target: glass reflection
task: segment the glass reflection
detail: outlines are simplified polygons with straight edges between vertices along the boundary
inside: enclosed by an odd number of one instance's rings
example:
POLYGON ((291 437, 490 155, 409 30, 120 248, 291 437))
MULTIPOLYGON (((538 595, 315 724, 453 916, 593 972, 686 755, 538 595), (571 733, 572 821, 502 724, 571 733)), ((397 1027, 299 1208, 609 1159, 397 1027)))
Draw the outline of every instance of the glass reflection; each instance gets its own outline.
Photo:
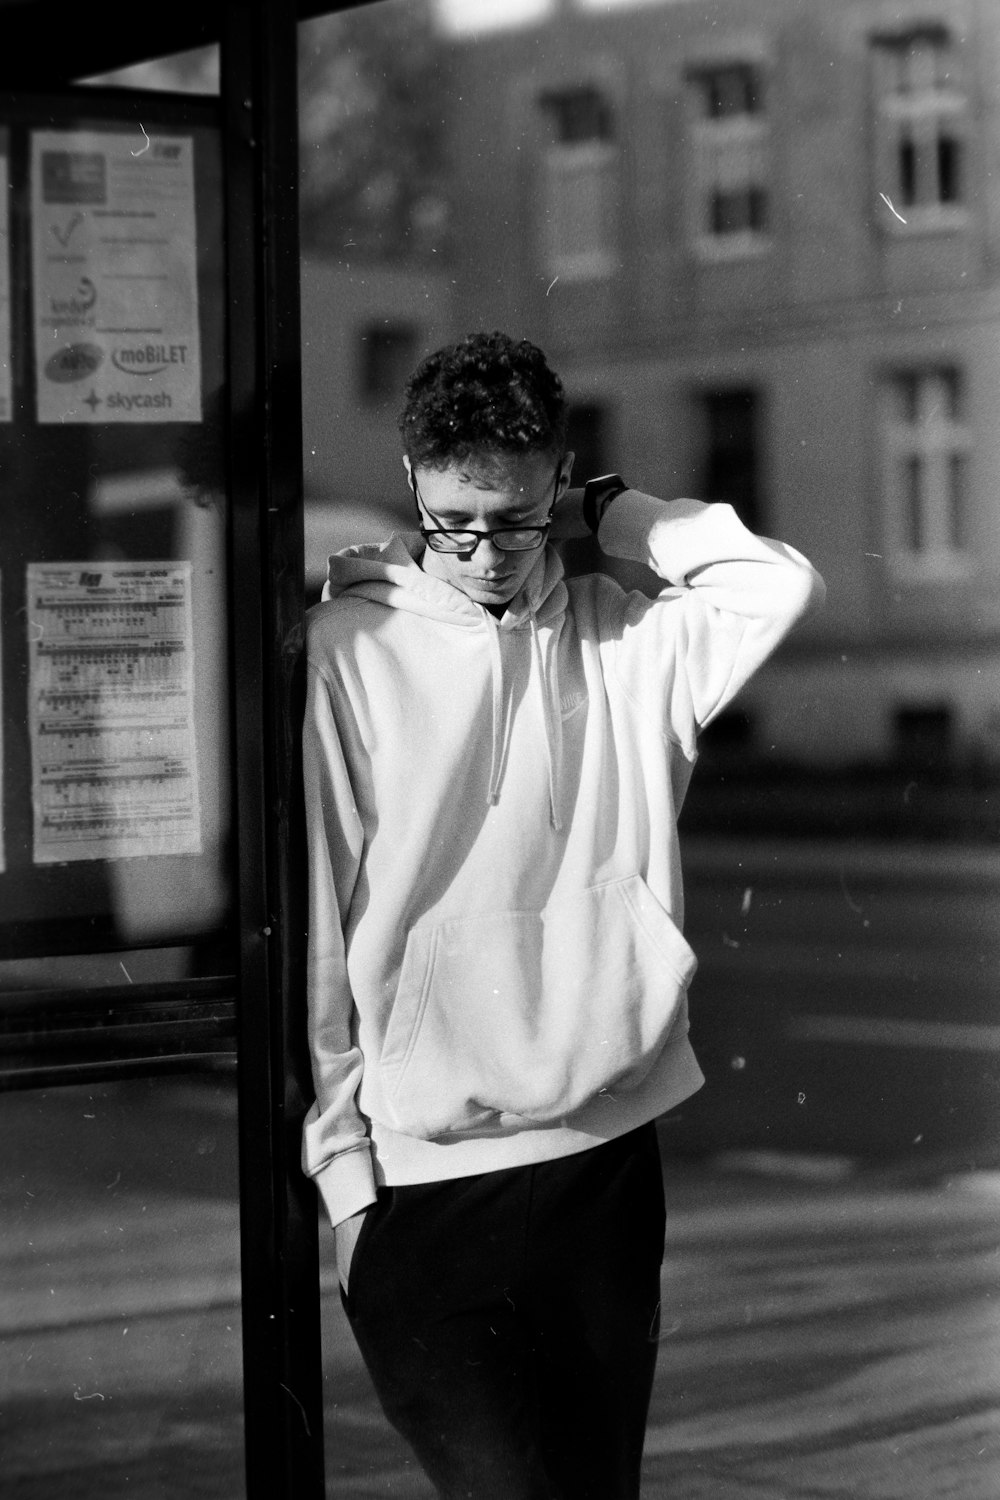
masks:
POLYGON ((99 87, 107 86, 130 89, 213 95, 219 94, 219 49, 216 44, 147 61, 125 68, 79 80, 81 84, 99 87))

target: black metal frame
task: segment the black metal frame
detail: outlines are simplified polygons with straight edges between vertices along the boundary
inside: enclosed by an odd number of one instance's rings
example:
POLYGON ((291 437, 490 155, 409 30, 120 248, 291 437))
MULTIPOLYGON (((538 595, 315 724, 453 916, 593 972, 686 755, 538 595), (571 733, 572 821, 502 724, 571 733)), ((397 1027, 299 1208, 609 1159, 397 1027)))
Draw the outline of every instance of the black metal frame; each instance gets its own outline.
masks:
POLYGON ((223 1066, 235 1062, 236 1009, 232 976, 189 980, 174 983, 118 985, 97 989, 31 990, 3 995, 3 1025, 0 1034, 0 1090, 46 1087, 104 1079, 223 1066))
POLYGON ((310 1093, 304 1019, 304 895, 299 835, 299 709, 304 585, 301 424, 298 207, 297 26, 295 11, 265 0, 231 1, 225 9, 222 62, 230 301, 229 350, 233 626, 240 897, 239 1065, 244 1388, 248 1500, 319 1500, 324 1493, 317 1201, 315 1191, 299 1170, 301 1122, 310 1093), (235 290, 253 289, 234 307, 235 290))

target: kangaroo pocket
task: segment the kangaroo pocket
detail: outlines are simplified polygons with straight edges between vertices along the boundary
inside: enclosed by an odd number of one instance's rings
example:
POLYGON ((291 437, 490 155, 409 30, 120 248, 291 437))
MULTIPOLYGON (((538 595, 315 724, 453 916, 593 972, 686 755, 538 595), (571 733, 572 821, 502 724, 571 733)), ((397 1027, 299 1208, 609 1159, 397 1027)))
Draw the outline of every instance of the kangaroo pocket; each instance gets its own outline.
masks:
POLYGON ((382 1088, 396 1128, 426 1139, 483 1124, 503 1113, 542 1123, 570 1114, 602 1090, 635 1088, 656 1059, 677 1016, 697 962, 686 940, 639 875, 632 875, 555 900, 543 911, 502 911, 446 921, 411 930, 381 1060, 382 1088))

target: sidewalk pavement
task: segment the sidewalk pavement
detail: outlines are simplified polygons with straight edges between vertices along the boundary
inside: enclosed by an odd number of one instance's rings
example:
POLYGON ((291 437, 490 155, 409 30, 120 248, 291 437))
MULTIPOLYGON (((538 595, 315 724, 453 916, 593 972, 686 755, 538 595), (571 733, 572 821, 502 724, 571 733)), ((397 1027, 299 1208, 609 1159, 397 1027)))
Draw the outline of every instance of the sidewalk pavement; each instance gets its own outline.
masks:
MULTIPOLYGON (((858 1166, 847 1158, 757 1153, 667 1164, 668 1233, 664 1265, 662 1348, 648 1431, 644 1500, 994 1500, 1000 1493, 1000 1298, 1000 1175, 924 1164, 920 1171, 858 1166)), ((121 1158, 121 1133, 111 1151, 83 1135, 95 1176, 83 1213, 71 1153, 7 1175, 0 1206, 0 1327, 3 1339, 0 1412, 5 1494, 21 1500, 243 1500, 237 1213, 231 1173, 216 1166, 197 1193, 190 1172, 160 1173, 152 1184, 108 1169, 121 1158)), ((328 1496, 432 1497, 426 1482, 382 1417, 340 1308, 330 1233, 321 1235, 328 1496)), ((214 1133, 203 1112, 192 1112, 187 1135, 204 1156, 231 1151, 231 1120, 214 1133)), ((181 1118, 191 1101, 171 1099, 171 1118, 181 1118)), ((50 1114, 70 1106, 50 1099, 50 1114)))
MULTIPOLYGON (((1000 1311, 995 1296, 1000 1268, 1000 1175, 983 1173, 908 1178, 894 1170, 857 1170, 847 1159, 755 1154, 667 1168, 668 1229, 663 1278, 662 1344, 646 1442, 644 1500, 963 1500, 996 1500, 1000 1493, 1000 1311)), ((373 1404, 339 1306, 332 1299, 324 1307, 327 1380, 328 1496, 402 1496, 432 1500, 433 1493, 373 1404)))

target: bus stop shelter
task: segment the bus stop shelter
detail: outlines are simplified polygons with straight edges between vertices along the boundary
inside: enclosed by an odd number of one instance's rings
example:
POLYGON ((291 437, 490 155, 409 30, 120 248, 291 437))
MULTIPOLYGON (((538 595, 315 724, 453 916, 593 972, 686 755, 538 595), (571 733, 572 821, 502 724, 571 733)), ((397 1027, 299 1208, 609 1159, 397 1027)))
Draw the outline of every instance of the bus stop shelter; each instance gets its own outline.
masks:
POLYGON ((246 1495, 303 1499, 324 1494, 316 1197, 298 1170, 300 1123, 310 1093, 302 1032, 303 895, 300 876, 296 746, 303 605, 296 22, 333 7, 255 0, 86 8, 41 0, 0 2, 0 292, 0 507, 3 517, 3 842, 0 880, 0 1080, 19 1092, 225 1066, 237 1072, 246 1495), (219 44, 220 88, 217 98, 95 87, 80 80, 208 44, 219 44))

